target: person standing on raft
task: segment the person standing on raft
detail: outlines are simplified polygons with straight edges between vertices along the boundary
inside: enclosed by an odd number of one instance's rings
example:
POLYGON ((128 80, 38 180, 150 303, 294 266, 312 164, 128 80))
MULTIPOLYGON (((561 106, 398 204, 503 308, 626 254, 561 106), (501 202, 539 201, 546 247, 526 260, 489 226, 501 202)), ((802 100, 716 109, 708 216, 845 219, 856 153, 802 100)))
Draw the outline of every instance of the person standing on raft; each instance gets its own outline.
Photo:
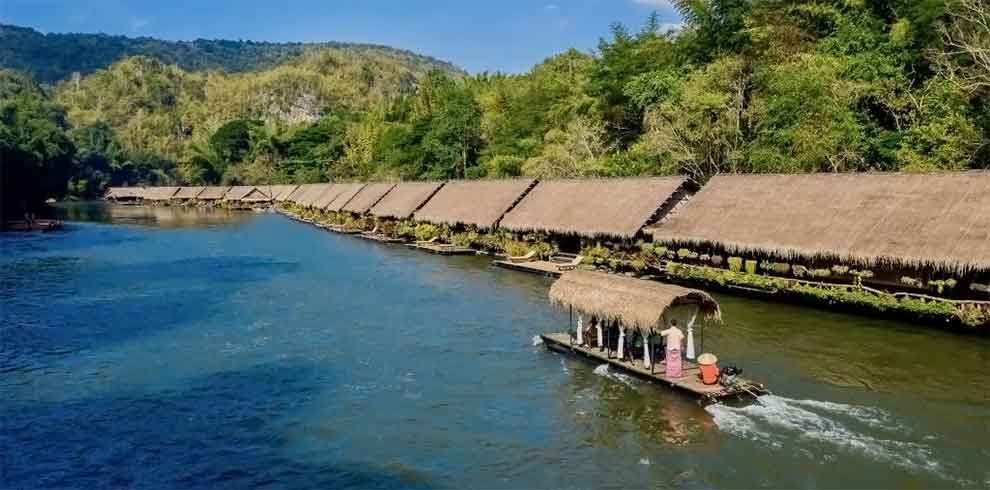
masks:
POLYGON ((665 370, 665 376, 669 378, 676 378, 682 376, 682 370, 681 347, 684 336, 683 332, 678 328, 676 320, 672 320, 669 328, 660 332, 661 337, 666 337, 665 370))

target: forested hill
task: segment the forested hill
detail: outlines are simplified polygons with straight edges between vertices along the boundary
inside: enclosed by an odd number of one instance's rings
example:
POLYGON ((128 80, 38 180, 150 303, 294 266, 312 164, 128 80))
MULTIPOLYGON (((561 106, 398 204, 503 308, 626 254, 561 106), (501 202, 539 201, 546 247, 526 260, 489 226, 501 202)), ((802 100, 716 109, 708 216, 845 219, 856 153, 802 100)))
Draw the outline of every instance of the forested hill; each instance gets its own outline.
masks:
POLYGON ((24 71, 31 74, 37 82, 50 83, 66 79, 76 72, 85 75, 107 67, 125 57, 144 55, 168 64, 174 64, 188 71, 221 70, 232 73, 271 68, 310 49, 333 48, 360 55, 379 55, 394 59, 414 71, 424 72, 435 69, 458 74, 464 73, 453 64, 409 51, 378 45, 334 42, 316 43, 280 43, 222 40, 166 41, 145 37, 134 38, 101 34, 57 33, 43 34, 31 28, 0 24, 0 67, 24 71))

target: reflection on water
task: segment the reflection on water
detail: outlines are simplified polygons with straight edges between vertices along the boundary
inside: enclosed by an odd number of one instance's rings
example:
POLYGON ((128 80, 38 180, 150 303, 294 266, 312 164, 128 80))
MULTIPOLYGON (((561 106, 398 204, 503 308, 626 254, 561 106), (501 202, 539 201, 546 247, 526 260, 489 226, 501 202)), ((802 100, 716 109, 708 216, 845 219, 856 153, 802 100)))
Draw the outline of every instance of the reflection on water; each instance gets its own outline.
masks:
POLYGON ((252 212, 230 210, 218 208, 205 208, 185 206, 118 205, 103 202, 66 203, 56 207, 56 214, 59 219, 70 221, 98 222, 161 227, 166 228, 225 225, 242 223, 250 219, 252 212))
POLYGON ((568 314, 547 304, 547 279, 494 268, 482 257, 446 258, 328 233, 274 215, 160 208, 69 206, 60 211, 74 222, 62 233, 0 236, 0 325, 1 447, 7 448, 0 487, 386 487, 985 487, 988 481, 986 431, 990 407, 979 375, 987 364, 985 341, 902 324, 720 295, 726 324, 705 327, 704 345, 775 391, 755 405, 700 407, 690 398, 602 366, 547 352, 536 334, 563 328, 568 314))

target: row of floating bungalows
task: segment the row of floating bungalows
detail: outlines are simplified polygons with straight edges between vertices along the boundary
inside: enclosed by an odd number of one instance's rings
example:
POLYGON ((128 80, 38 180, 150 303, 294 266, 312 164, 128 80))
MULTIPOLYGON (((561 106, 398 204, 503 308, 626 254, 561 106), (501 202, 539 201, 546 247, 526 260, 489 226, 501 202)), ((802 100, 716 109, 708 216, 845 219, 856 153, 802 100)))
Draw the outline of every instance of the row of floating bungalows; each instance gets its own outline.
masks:
MULTIPOLYGON (((113 188, 107 198, 116 201, 229 201, 251 206, 266 205, 371 218, 365 236, 389 239, 378 230, 381 222, 407 220, 444 225, 454 230, 483 232, 499 230, 513 234, 522 241, 537 234, 561 253, 550 256, 510 257, 503 261, 507 266, 551 273, 560 271, 585 250, 584 261, 609 262, 610 257, 589 257, 588 250, 609 250, 619 258, 649 256, 662 263, 763 274, 800 282, 866 284, 892 290, 970 300, 990 300, 990 171, 919 174, 887 173, 775 175, 718 175, 701 187, 684 177, 547 180, 522 179, 431 182, 306 184, 295 186, 256 186, 184 188, 113 188)), ((426 245, 442 252, 448 244, 434 242, 426 245)))
POLYGON ((104 196, 106 200, 121 204, 215 204, 222 203, 235 207, 247 207, 268 206, 279 196, 295 190, 298 186, 294 185, 270 185, 268 186, 209 186, 177 187, 112 187, 108 189, 104 196))

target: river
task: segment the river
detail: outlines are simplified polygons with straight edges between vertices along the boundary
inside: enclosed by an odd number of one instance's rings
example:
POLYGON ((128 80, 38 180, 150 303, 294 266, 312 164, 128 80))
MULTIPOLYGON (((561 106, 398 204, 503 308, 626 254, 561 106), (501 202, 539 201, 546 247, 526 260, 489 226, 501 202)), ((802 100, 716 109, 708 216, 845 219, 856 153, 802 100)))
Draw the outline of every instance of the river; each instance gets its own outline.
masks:
POLYGON ((725 324, 705 327, 705 346, 775 392, 753 405, 701 407, 687 397, 593 364, 546 351, 536 334, 563 329, 568 315, 548 304, 548 279, 494 268, 482 257, 445 258, 325 232, 275 214, 229 213, 80 204, 59 209, 68 223, 64 232, 0 235, 2 323, 0 354, 0 488, 483 487, 487 488, 662 487, 928 488, 990 486, 990 413, 988 340, 907 324, 721 295, 725 324))

